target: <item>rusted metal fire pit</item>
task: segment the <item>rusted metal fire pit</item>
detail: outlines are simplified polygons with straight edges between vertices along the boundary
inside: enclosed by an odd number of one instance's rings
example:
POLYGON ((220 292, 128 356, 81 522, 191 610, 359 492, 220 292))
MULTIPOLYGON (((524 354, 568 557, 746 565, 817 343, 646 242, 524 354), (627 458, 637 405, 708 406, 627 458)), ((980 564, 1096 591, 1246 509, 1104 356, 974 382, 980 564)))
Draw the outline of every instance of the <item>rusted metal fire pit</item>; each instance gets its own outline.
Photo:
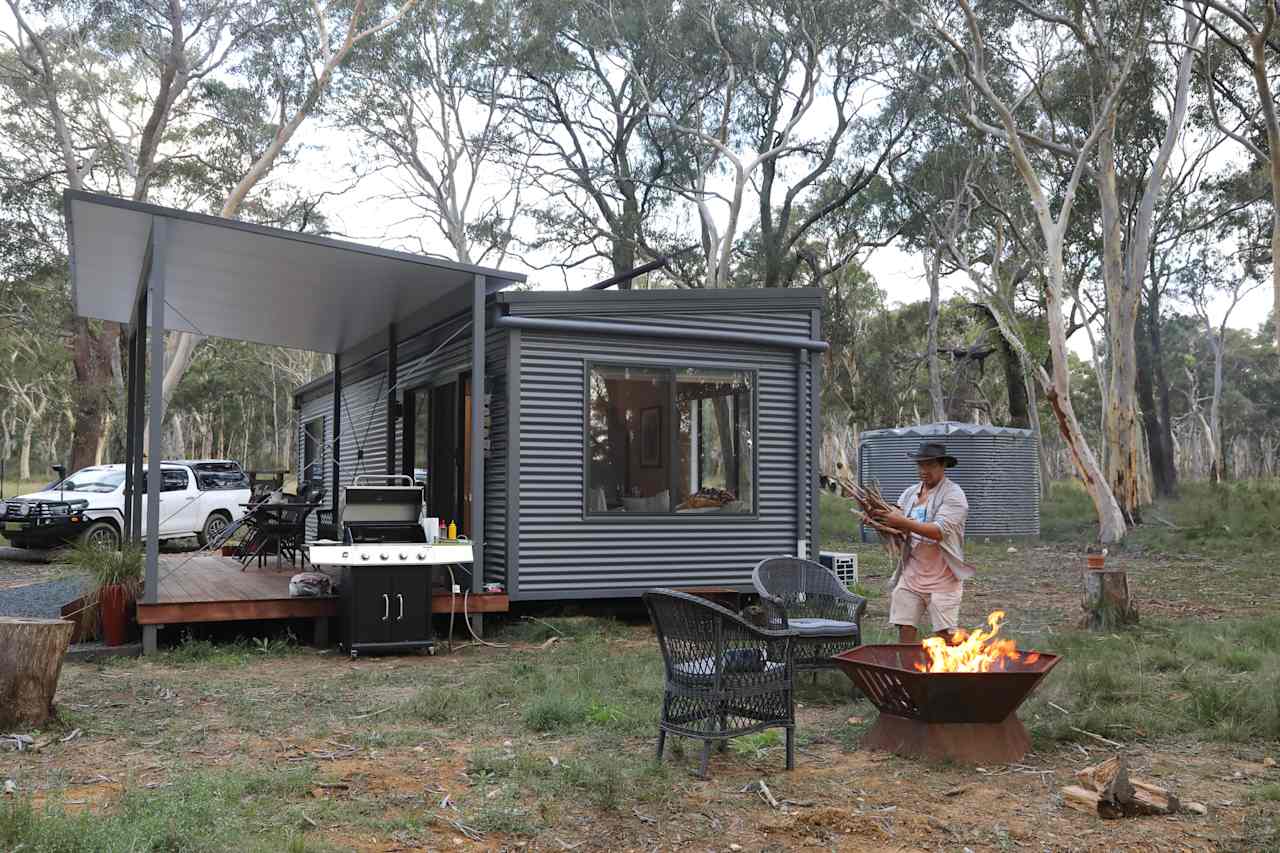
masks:
POLYGON ((967 764, 1008 763, 1020 760, 1030 746, 1030 737, 1015 712, 1042 679, 1059 662, 1059 655, 1030 652, 1020 653, 1020 659, 1002 661, 1000 669, 986 672, 923 672, 916 669, 929 661, 921 645, 863 645, 835 656, 836 662, 879 710, 879 719, 862 741, 864 748, 939 761, 948 760, 967 764))

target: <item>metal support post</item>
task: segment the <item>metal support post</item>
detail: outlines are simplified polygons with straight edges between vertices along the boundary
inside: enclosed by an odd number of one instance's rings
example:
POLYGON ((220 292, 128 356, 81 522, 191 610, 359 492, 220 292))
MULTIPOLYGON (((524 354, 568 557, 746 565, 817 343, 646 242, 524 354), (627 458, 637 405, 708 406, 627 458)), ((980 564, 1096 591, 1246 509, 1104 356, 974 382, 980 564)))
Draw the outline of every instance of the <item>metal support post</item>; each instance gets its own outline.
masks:
MULTIPOLYGON (((165 276, 168 222, 158 217, 152 225, 153 255, 149 278, 148 304, 150 316, 150 383, 148 424, 147 503, 146 559, 144 601, 149 604, 158 603, 159 570, 159 546, 161 474, 162 456, 163 386, 165 363, 164 319, 166 310, 165 295, 165 276)), ((148 624, 143 631, 144 654, 155 653, 157 644, 157 627, 148 624)))
MULTIPOLYGON (((470 448, 471 508, 470 532, 473 545, 473 556, 471 592, 482 593, 484 581, 484 509, 485 505, 484 484, 484 398, 486 385, 485 370, 486 279, 481 273, 474 277, 472 310, 471 375, 471 425, 470 448)), ((473 626, 477 636, 482 636, 483 617, 478 614, 473 617, 473 626)))

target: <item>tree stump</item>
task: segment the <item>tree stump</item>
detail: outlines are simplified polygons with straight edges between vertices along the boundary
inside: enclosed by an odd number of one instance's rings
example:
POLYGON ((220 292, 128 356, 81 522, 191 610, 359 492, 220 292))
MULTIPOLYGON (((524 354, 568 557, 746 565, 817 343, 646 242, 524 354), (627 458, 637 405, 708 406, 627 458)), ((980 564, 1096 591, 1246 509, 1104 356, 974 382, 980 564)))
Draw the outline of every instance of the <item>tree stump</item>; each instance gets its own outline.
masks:
POLYGON ((1137 609, 1131 602, 1125 572, 1114 570, 1085 570, 1084 575, 1084 586, 1082 627, 1089 630, 1104 631, 1136 623, 1138 619, 1137 609))
POLYGON ((63 660, 75 625, 67 620, 0 616, 0 732, 41 726, 54 714, 53 701, 63 660))

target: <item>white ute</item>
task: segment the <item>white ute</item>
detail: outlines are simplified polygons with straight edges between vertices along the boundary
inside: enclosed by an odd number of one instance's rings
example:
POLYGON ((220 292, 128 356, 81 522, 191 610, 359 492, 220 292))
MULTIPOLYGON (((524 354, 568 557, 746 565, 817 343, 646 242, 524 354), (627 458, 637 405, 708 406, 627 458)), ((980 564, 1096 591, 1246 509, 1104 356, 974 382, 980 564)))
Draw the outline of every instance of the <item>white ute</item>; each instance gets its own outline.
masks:
MULTIPOLYGON (((124 464, 89 466, 38 492, 0 501, 0 531, 15 547, 50 547, 80 540, 112 548, 119 547, 124 516, 124 464)), ((161 540, 196 536, 201 546, 215 540, 228 525, 243 515, 251 494, 248 479, 238 463, 226 459, 161 462, 160 522, 159 535, 161 540)), ((146 534, 148 516, 144 477, 142 527, 146 534)))

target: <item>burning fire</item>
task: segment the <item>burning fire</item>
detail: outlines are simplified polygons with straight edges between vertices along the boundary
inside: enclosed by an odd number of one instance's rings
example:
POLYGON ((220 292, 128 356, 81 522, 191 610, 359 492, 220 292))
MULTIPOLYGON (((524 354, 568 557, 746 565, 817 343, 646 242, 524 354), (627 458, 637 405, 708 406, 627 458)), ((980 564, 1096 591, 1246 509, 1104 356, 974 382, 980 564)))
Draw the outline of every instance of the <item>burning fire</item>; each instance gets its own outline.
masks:
POLYGON ((915 669, 921 672, 936 673, 971 673, 1003 670, 1007 662, 1020 660, 1027 664, 1034 664, 1040 656, 1035 652, 1023 654, 1018 652, 1014 640, 996 639, 1006 615, 1004 611, 994 611, 986 618, 989 630, 977 629, 971 634, 959 629, 953 633, 951 643, 940 637, 931 637, 921 641, 929 664, 915 663, 915 669))

